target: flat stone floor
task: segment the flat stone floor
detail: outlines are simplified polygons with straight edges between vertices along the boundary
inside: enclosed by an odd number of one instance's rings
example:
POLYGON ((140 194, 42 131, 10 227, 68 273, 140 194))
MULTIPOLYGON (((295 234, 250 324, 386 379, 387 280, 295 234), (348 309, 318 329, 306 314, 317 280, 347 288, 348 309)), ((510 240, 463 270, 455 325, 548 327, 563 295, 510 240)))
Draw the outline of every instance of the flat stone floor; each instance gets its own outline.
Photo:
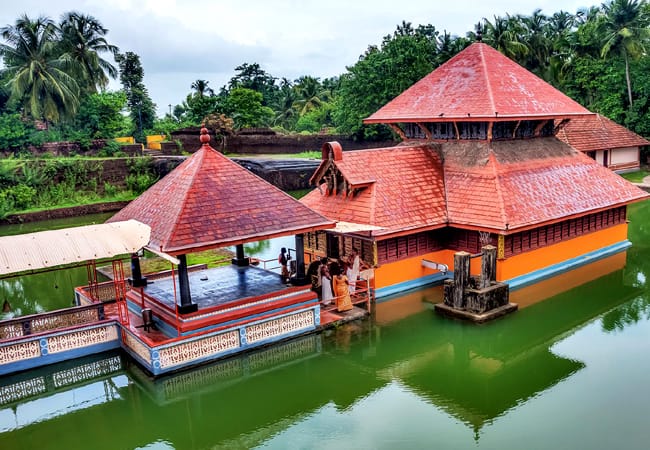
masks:
MULTIPOLYGON (((212 307, 248 297, 253 297, 286 289, 287 285, 281 281, 279 274, 254 266, 240 267, 233 265, 189 272, 190 290, 192 301, 202 308, 212 307)), ((153 297, 172 308, 174 307, 174 289, 172 277, 167 277, 150 281, 145 288, 145 293, 153 297)), ((180 293, 177 286, 177 296, 180 303, 180 293)))

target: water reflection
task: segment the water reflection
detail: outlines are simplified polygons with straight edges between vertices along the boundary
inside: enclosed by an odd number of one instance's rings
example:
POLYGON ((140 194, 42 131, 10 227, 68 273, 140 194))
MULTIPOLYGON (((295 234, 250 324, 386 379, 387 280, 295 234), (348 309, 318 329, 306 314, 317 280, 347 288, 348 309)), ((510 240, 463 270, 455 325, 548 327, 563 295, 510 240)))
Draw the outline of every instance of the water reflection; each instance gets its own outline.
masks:
MULTIPOLYGON (((119 367, 104 373, 84 359, 78 371, 56 366, 0 379, 0 448, 46 448, 56 434, 58 448, 253 448, 383 447, 530 448, 643 448, 650 436, 644 423, 650 413, 647 398, 647 374, 650 369, 650 303, 646 284, 650 271, 647 245, 650 229, 630 226, 634 246, 626 253, 518 294, 529 306, 506 318, 480 327, 439 317, 428 306, 441 296, 440 288, 415 291, 376 306, 372 319, 348 325, 153 381, 129 360, 119 359, 119 367), (69 381, 57 385, 57 378, 69 381), (554 297, 538 302, 545 295, 554 297)), ((635 206, 634 215, 644 222, 650 214, 650 202, 635 206)))
MULTIPOLYGON (((645 311, 637 287, 624 285, 625 273, 621 270, 524 309, 506 320, 479 327, 442 318, 427 308, 427 301, 439 296, 439 289, 421 290, 396 301, 417 311, 410 315, 395 314, 395 302, 377 304, 374 320, 354 323, 179 374, 153 380, 129 360, 123 361, 118 373, 99 376, 101 382, 86 380, 77 385, 34 392, 5 404, 0 412, 1 448, 27 448, 28 444, 46 439, 56 426, 61 448, 80 448, 80 442, 103 442, 95 448, 136 448, 165 442, 170 448, 249 447, 265 445, 285 447, 298 431, 315 426, 324 433, 341 420, 367 410, 368 403, 378 403, 381 410, 401 409, 402 401, 421 409, 426 405, 443 415, 464 424, 472 440, 495 421, 585 369, 586 361, 556 353, 554 348, 603 313, 603 326, 623 310, 645 311), (106 423, 129 423, 134 430, 116 434, 113 427, 95 425, 106 423), (31 416, 24 411, 37 406, 41 414, 31 416), (65 397, 62 388, 71 391, 65 397)), ((613 321, 625 329, 627 321, 613 321)), ((45 386, 54 385, 46 376, 45 386)), ((82 373, 93 373, 86 365, 82 373)))

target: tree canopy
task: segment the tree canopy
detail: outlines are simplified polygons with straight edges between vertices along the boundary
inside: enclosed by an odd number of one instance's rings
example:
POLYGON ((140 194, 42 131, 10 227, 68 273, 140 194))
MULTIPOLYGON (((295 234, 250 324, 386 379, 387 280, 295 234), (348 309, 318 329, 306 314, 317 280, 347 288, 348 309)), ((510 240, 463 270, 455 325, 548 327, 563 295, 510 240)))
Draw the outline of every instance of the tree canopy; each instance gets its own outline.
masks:
POLYGON ((141 140, 144 133, 203 123, 219 117, 234 128, 268 126, 289 132, 337 132, 350 134, 361 139, 381 139, 391 137, 393 132, 381 125, 364 126, 361 121, 477 39, 481 39, 593 111, 602 114, 650 138, 650 106, 647 99, 650 88, 648 45, 650 37, 650 7, 647 0, 609 0, 601 5, 579 10, 573 13, 562 10, 547 14, 536 8, 529 15, 502 13, 480 19, 475 29, 462 36, 452 35, 432 24, 414 25, 403 20, 378 43, 371 43, 363 53, 338 76, 323 79, 307 73, 292 79, 271 74, 257 62, 244 62, 235 66, 230 80, 219 88, 206 79, 187 81, 188 93, 161 119, 156 119, 155 108, 144 83, 144 71, 138 55, 132 52, 121 53, 107 39, 107 30, 98 19, 80 12, 67 12, 58 23, 46 17, 30 18, 25 15, 0 30, 0 52, 4 65, 0 73, 0 113, 6 115, 0 122, 8 125, 8 141, 14 142, 24 132, 14 119, 43 121, 62 130, 71 129, 94 136, 106 136, 126 129, 114 112, 124 98, 129 112, 126 127, 141 140), (119 74, 123 94, 103 93, 109 79, 119 74), (119 70, 109 62, 111 56, 116 60, 119 70), (96 121, 107 121, 106 127, 96 121))

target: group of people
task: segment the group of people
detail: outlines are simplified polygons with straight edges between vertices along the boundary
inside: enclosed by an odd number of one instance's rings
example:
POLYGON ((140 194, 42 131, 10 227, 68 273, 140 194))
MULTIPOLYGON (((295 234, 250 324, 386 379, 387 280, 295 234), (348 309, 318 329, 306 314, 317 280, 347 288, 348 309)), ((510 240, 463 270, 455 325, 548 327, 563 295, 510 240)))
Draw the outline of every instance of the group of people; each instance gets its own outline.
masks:
POLYGON ((317 293, 319 299, 323 305, 328 305, 335 301, 336 309, 340 312, 349 310, 353 307, 351 298, 351 294, 355 294, 357 280, 361 269, 366 267, 365 263, 360 259, 358 249, 353 248, 351 254, 348 258, 344 258, 328 263, 326 257, 312 262, 309 267, 307 273, 311 280, 312 290, 317 293))

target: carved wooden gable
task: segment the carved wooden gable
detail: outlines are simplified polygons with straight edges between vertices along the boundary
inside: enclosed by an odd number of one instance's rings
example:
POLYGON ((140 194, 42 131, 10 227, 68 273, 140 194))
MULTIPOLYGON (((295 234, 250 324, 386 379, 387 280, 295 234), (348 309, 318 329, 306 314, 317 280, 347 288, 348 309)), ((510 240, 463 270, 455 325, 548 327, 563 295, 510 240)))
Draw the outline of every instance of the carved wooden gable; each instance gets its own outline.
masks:
POLYGON ((321 164, 310 180, 310 183, 316 185, 323 195, 341 195, 344 197, 353 197, 359 192, 374 183, 375 179, 368 179, 362 168, 357 167, 356 165, 344 162, 342 148, 338 142, 328 142, 323 145, 322 150, 322 160, 321 164), (326 189, 323 193, 323 187, 326 189))

